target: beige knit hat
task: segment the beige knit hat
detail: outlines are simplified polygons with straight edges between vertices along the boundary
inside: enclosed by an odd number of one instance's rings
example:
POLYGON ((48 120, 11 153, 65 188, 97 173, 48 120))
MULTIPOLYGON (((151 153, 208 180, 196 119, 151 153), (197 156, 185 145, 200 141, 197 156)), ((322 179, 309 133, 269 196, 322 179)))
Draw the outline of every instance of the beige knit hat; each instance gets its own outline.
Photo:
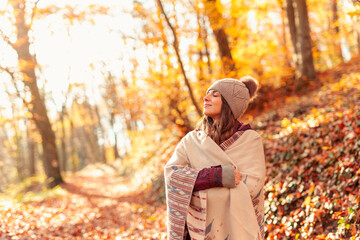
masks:
POLYGON ((214 90, 220 93, 225 99, 229 105, 233 114, 236 119, 243 115, 247 108, 250 100, 252 100, 255 96, 256 92, 258 88, 258 82, 253 78, 249 76, 244 76, 239 80, 228 78, 222 79, 215 82, 208 88, 207 93, 211 90, 214 90))

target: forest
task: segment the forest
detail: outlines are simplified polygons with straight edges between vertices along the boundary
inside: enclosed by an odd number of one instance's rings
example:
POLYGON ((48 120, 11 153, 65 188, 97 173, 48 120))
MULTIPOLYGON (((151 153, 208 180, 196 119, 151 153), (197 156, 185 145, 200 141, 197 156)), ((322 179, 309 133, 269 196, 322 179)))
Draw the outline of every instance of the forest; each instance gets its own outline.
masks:
POLYGON ((248 124, 261 135, 264 147, 266 164, 265 195, 265 239, 360 239, 360 0, 253 0, 128 0, 116 1, 84 0, 80 1, 0 0, 0 239, 167 239, 167 214, 165 198, 164 167, 180 140, 196 127, 203 114, 203 100, 207 89, 214 81, 225 78, 239 78, 249 75, 258 80, 260 87, 256 97, 240 120, 248 124))

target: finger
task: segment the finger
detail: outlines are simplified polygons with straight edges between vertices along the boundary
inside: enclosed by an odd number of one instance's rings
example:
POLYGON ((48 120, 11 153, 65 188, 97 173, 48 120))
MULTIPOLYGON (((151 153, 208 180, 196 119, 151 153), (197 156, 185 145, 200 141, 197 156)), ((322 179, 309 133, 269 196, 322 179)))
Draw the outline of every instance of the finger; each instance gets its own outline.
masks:
POLYGON ((240 177, 238 173, 237 175, 236 173, 235 178, 236 185, 238 185, 240 181, 240 177))
POLYGON ((236 180, 237 184, 239 184, 241 180, 241 173, 239 172, 237 172, 236 176, 236 180))

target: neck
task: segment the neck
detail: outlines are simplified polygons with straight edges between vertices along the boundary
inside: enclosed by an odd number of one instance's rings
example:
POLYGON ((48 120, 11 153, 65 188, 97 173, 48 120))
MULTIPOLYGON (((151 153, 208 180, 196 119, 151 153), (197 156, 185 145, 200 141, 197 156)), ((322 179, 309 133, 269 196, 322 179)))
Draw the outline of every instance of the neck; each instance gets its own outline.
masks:
POLYGON ((219 120, 219 117, 211 117, 213 120, 214 124, 218 124, 219 120))

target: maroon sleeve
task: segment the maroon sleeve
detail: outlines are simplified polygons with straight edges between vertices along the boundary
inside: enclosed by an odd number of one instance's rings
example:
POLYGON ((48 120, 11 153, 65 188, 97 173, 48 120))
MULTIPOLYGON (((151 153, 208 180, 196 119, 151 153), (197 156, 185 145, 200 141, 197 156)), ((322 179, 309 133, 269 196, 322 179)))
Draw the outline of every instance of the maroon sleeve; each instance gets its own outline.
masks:
POLYGON ((203 190, 215 187, 223 187, 222 180, 222 169, 220 165, 218 166, 214 166, 210 168, 205 168, 199 171, 197 178, 195 183, 194 190, 195 191, 203 190))

